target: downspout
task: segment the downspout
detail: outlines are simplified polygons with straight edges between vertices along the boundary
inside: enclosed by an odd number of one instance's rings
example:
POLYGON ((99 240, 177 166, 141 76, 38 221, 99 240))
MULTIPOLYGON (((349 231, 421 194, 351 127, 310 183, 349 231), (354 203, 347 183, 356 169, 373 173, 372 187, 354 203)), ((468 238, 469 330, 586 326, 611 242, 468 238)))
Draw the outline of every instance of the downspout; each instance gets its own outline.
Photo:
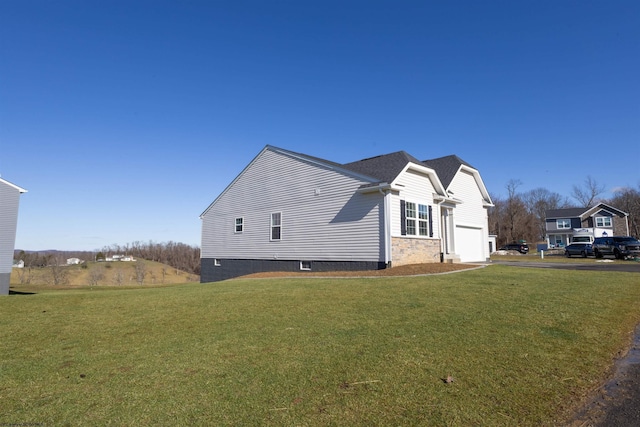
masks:
POLYGON ((444 262, 445 246, 445 242, 446 234, 444 233, 445 221, 442 212, 442 203, 444 203, 444 200, 440 200, 442 201, 436 203, 438 206, 439 221, 439 225, 440 233, 439 231, 440 245, 440 263, 444 262))
POLYGON ((384 213, 383 217, 384 225, 384 261, 387 268, 391 267, 391 225, 390 221, 391 203, 388 190, 383 190, 382 188, 378 188, 378 190, 383 196, 383 207, 384 213))

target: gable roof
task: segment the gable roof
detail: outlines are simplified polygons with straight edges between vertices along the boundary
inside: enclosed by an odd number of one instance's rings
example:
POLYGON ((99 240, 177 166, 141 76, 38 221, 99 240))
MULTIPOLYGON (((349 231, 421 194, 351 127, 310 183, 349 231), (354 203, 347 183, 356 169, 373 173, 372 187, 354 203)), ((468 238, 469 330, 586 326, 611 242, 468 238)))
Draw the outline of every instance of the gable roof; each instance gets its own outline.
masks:
POLYGON ((620 216, 628 216, 629 214, 616 208, 611 206, 604 203, 599 203, 593 207, 586 210, 583 215, 586 216, 590 216, 600 211, 601 210, 605 210, 613 214, 620 216))
POLYGON ((421 162, 404 151, 400 151, 392 153, 373 157, 342 165, 349 170, 376 178, 381 182, 392 183, 399 174, 404 170, 408 163, 414 163, 420 165, 421 162))
POLYGON ((435 170, 444 186, 447 187, 449 186, 462 165, 475 169, 475 168, 454 154, 442 157, 423 161, 422 163, 435 170))
POLYGON ((201 219, 211 208, 229 189, 256 161, 264 152, 269 151, 278 153, 304 161, 323 166, 333 170, 337 170, 370 182, 371 184, 375 184, 376 178, 346 168, 341 164, 305 154, 299 153, 269 145, 266 145, 251 161, 216 198, 200 215, 201 219))
POLYGON ((547 219, 566 218, 579 218, 583 219, 592 215, 602 210, 605 210, 618 216, 627 216, 629 214, 604 203, 600 203, 590 208, 568 208, 547 210, 545 215, 547 219))
POLYGON ((370 182, 360 188, 368 190, 384 184, 385 188, 392 185, 398 176, 409 168, 429 176, 433 183, 435 191, 439 194, 442 200, 456 201, 447 192, 447 188, 457 173, 462 168, 468 168, 472 172, 484 198, 486 206, 493 206, 492 201, 483 183, 478 171, 472 166, 455 155, 451 155, 422 162, 404 151, 399 151, 383 155, 376 156, 348 163, 342 164, 273 146, 267 145, 261 151, 207 208, 200 216, 201 218, 215 203, 239 178, 256 160, 266 150, 277 152, 306 161, 351 174, 370 182))
POLYGON ((549 219, 579 217, 585 212, 585 208, 563 208, 561 209, 557 209, 547 210, 545 215, 547 219, 549 219))

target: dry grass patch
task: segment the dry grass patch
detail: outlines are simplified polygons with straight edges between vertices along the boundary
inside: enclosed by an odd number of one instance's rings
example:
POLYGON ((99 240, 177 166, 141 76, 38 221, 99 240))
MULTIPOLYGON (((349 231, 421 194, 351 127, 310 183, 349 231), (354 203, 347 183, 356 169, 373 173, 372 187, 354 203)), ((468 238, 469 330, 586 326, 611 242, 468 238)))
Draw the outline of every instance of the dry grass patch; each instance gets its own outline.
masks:
POLYGON ((378 270, 348 271, 314 272, 266 272, 256 273, 244 276, 241 278, 262 278, 285 277, 377 277, 410 276, 416 275, 439 274, 477 268, 479 265, 469 264, 437 263, 426 263, 422 264, 414 264, 401 266, 378 270))

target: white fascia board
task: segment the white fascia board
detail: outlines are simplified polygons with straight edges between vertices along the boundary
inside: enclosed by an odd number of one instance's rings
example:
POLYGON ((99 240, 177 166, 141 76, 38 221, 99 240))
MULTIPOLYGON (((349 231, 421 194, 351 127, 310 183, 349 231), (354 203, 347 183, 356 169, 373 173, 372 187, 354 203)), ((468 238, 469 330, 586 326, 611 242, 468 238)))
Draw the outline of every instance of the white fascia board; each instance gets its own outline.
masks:
POLYGON ((615 208, 604 203, 598 203, 597 205, 589 209, 583 213, 579 218, 583 219, 587 217, 592 216, 599 210, 604 210, 614 215, 620 216, 621 215, 627 217, 629 214, 616 208, 615 208))
POLYGON ((365 194, 376 192, 400 192, 402 188, 398 186, 396 186, 386 183, 381 183, 369 186, 361 187, 357 190, 358 193, 365 194))
POLYGON ((0 183, 3 183, 17 190, 21 193, 25 193, 28 192, 27 190, 20 187, 2 178, 0 178, 0 183))
POLYGON ((451 205, 455 205, 462 204, 465 202, 461 200, 453 197, 440 195, 441 194, 433 194, 434 201, 438 201, 440 203, 446 203, 451 205))
POLYGON ((481 177, 479 171, 466 165, 461 165, 459 171, 464 170, 472 174, 478 186, 483 197, 483 205, 486 207, 490 207, 494 206, 494 205, 481 177))

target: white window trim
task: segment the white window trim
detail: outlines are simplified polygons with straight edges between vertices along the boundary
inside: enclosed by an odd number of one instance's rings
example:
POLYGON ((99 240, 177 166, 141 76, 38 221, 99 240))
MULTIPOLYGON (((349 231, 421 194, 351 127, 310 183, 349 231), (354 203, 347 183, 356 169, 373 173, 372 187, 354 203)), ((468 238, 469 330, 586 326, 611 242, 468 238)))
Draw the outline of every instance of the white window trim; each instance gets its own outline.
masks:
POLYGON ((411 201, 405 201, 405 228, 407 236, 429 238, 430 231, 429 226, 429 221, 428 204, 424 204, 411 201), (420 218, 420 208, 422 205, 425 209, 426 218, 420 218), (414 207, 413 211, 416 216, 409 216, 409 204, 412 204, 414 207), (426 230, 426 234, 420 234, 420 224, 423 223, 426 230), (412 227, 414 232, 413 233, 409 232, 412 227), (410 220, 414 225, 410 227, 410 220))
POLYGON ((561 230, 567 230, 571 229, 571 221, 572 220, 564 218, 566 219, 557 219, 556 222, 556 229, 561 230), (561 228, 560 224, 562 220, 563 224, 566 220, 568 222, 568 226, 566 227, 562 226, 561 228))
POLYGON ((612 227, 613 223, 612 218, 607 216, 601 216, 595 218, 596 222, 596 227, 612 227), (608 225, 604 223, 606 219, 609 223, 608 225), (603 222, 600 224, 598 224, 598 220, 600 220, 603 222))
POLYGON ((281 241, 282 239, 282 212, 272 212, 270 215, 270 222, 269 235, 270 241, 281 241), (280 221, 279 225, 274 225, 273 222, 273 215, 275 214, 279 214, 280 220, 280 221), (273 236, 274 227, 279 227, 280 231, 278 239, 274 239, 273 236))
POLYGON ((310 261, 302 261, 301 259, 300 264, 300 270, 307 271, 311 271, 312 269, 312 262, 310 261), (305 264, 308 264, 308 266, 305 266, 305 264))
POLYGON ((244 226, 245 224, 244 217, 236 217, 234 220, 234 233, 236 234, 240 234, 244 232, 244 226), (239 231, 237 230, 239 224, 241 226, 241 230, 239 231), (241 220, 241 222, 242 223, 238 224, 237 220, 241 220))
POLYGON ((218 267, 222 265, 221 264, 220 259, 215 258, 214 261, 214 266, 218 267))

